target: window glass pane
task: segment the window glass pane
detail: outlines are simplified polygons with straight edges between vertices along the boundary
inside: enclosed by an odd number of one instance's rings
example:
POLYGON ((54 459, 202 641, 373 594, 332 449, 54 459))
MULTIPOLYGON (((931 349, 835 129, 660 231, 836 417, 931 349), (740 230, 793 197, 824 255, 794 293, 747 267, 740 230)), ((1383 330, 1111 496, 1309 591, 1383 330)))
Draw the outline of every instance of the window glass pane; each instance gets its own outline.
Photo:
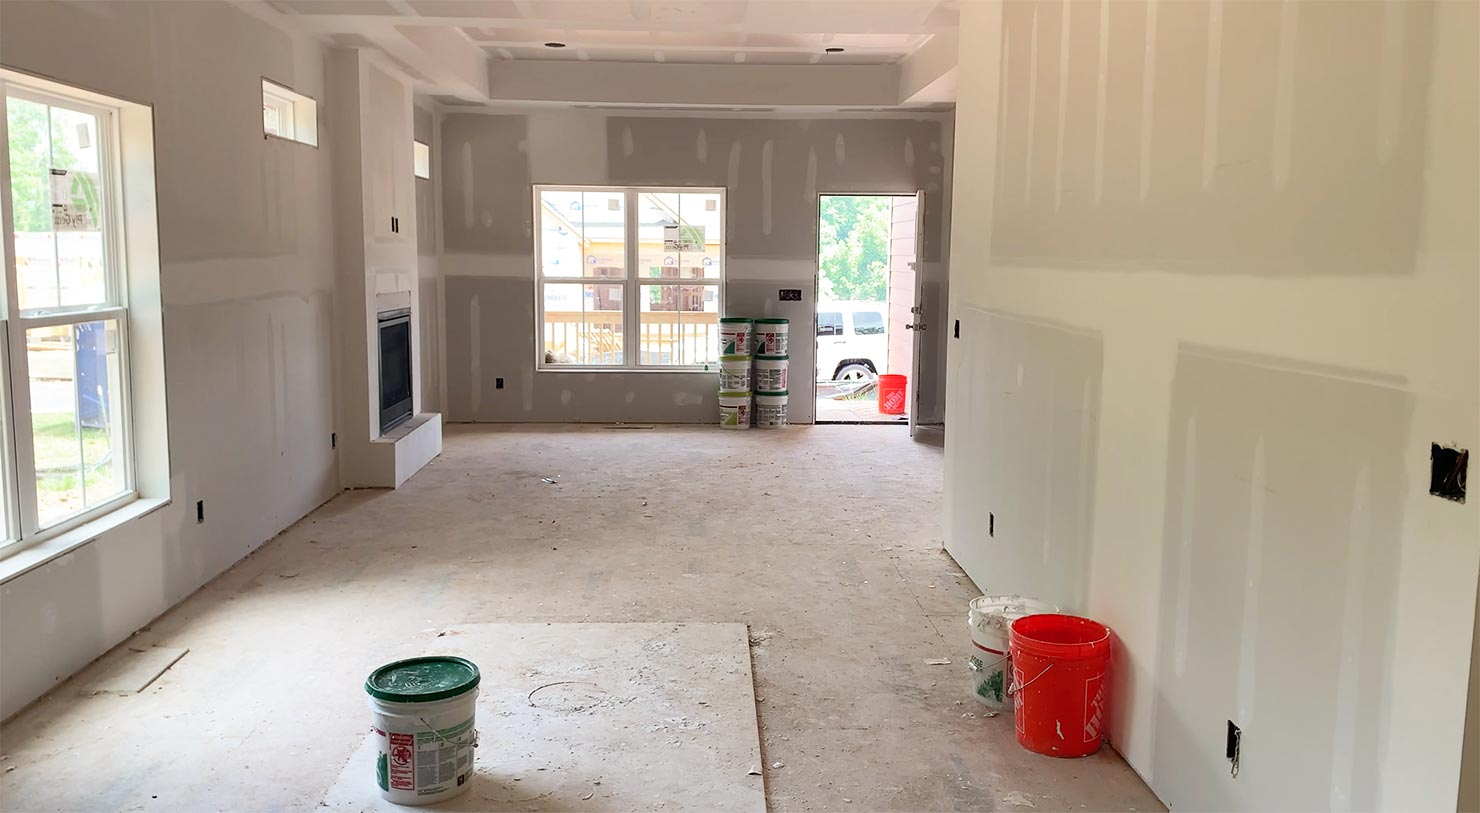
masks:
POLYGON ((624 194, 619 191, 542 191, 540 195, 541 271, 546 277, 578 277, 585 276, 621 279, 625 273, 625 229, 624 194))
POLYGON ((884 334, 885 330, 883 319, 881 314, 877 312, 865 312, 861 311, 853 313, 854 331, 855 335, 875 335, 884 334))
POLYGON ((621 191, 582 192, 582 212, 584 216, 585 246, 584 250, 585 276, 618 279, 625 278, 626 251, 625 244, 625 193, 621 191))
POLYGON ((66 306, 104 303, 107 299, 104 239, 103 231, 107 208, 100 179, 99 121, 95 115, 53 106, 51 110, 51 176, 53 223, 56 233, 58 304, 66 306))
POLYGON ((545 283, 544 288, 544 360, 545 364, 598 365, 615 365, 623 363, 623 285, 619 283, 545 283))
POLYGON ((50 120, 47 106, 27 100, 9 97, 6 104, 14 229, 15 258, 21 308, 53 307, 58 304, 56 246, 52 225, 50 172, 51 162, 50 120))
POLYGON ((676 246, 677 234, 670 231, 679 225, 679 195, 675 193, 639 191, 638 196, 638 276, 646 278, 679 279, 681 274, 679 262, 680 256, 676 246))
POLYGON ((116 319, 31 329, 26 332, 39 525, 44 528, 124 493, 126 480, 123 445, 122 396, 119 325, 116 319))
POLYGON ((417 141, 413 141, 413 166, 415 178, 430 179, 430 159, 429 144, 417 141))
POLYGON ((716 192, 680 193, 681 236, 684 242, 680 247, 679 264, 683 278, 719 279, 724 260, 723 243, 723 213, 720 193, 716 192))
POLYGON ((841 335, 842 331, 842 316, 840 312, 819 312, 817 317, 818 321, 817 328, 817 336, 828 336, 841 335))
POLYGON ((12 175, 12 201, 15 213, 15 247, 20 308, 31 309, 103 303, 107 301, 104 230, 107 208, 100 179, 99 121, 95 115, 11 97, 7 99, 7 123, 10 135, 9 153, 12 175))
POLYGON ((717 362, 719 301, 717 285, 700 285, 647 284, 640 286, 640 363, 646 365, 695 365, 717 362))

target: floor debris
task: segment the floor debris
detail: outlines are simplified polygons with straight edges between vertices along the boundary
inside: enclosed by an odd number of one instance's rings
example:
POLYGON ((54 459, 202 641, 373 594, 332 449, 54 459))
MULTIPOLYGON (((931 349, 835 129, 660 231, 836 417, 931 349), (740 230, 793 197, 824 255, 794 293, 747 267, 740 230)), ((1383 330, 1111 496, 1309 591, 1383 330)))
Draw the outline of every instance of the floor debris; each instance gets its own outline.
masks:
POLYGON ((948 665, 953 662, 948 658, 929 658, 924 661, 926 665, 948 665))

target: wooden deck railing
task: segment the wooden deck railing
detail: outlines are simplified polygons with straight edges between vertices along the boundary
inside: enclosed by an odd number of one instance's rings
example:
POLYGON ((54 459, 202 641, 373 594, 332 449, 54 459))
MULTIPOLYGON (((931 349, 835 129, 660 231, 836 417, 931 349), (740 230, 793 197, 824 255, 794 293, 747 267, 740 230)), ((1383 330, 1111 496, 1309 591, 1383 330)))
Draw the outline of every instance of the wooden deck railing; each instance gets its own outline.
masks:
MULTIPOLYGON (((658 366, 718 363, 718 317, 716 313, 656 311, 641 313, 637 348, 639 364, 658 366)), ((544 348, 558 360, 570 359, 566 363, 595 366, 621 363, 623 348, 621 311, 556 312, 547 310, 544 314, 544 348)))

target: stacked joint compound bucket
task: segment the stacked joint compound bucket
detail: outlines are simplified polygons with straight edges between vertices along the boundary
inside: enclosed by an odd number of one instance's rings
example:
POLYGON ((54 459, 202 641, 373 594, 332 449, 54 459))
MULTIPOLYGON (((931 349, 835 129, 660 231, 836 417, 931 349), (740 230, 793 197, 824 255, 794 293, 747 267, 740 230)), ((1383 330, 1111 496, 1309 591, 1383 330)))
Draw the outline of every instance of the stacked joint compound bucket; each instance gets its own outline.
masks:
POLYGON ((448 656, 429 656, 397 661, 376 669, 366 680, 365 689, 370 698, 376 744, 376 780, 383 797, 394 804, 419 805, 445 801, 467 790, 473 777, 474 750, 476 746, 475 705, 481 678, 478 668, 466 659, 448 656))
POLYGON ((1011 701, 1008 691, 1008 683, 1011 673, 1009 662, 1009 631, 1012 623, 1020 618, 1039 613, 1057 613, 1059 608, 1046 602, 1015 595, 985 595, 972 600, 969 605, 968 620, 972 638, 972 651, 967 663, 971 674, 973 696, 981 703, 992 709, 1006 709, 1011 701))
POLYGON ((789 320, 776 318, 755 319, 754 345, 755 349, 755 366, 753 378, 753 388, 756 395, 756 426, 763 428, 781 428, 787 425, 789 351, 788 342, 789 320))
POLYGON ((753 417, 751 400, 752 380, 752 339, 753 319, 738 317, 727 317, 719 319, 720 337, 720 380, 719 389, 720 427, 730 429, 749 429, 753 417))

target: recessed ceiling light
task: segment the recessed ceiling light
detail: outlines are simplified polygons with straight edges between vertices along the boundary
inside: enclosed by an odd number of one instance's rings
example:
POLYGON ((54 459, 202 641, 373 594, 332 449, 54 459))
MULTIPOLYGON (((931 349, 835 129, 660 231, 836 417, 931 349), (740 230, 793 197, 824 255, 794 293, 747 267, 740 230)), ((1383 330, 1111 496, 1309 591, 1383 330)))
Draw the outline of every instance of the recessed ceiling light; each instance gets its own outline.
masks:
POLYGON ((829 47, 825 48, 825 53, 840 53, 844 52, 844 48, 840 47, 829 47))
POLYGON ((553 41, 544 43, 545 47, 552 48, 562 48, 566 47, 566 43, 560 42, 555 42, 553 41))

